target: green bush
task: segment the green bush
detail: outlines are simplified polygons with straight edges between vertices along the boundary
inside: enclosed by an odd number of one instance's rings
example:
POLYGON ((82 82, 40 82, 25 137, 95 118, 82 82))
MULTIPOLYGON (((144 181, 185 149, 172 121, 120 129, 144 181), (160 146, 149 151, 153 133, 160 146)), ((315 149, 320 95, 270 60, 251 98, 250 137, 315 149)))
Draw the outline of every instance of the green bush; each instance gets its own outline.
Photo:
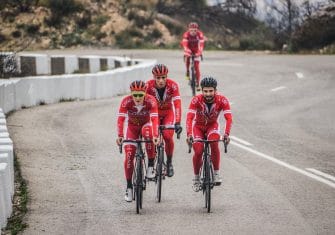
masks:
POLYGON ((0 43, 4 42, 5 40, 6 42, 6 36, 5 35, 0 33, 0 43))
POLYGON ((17 30, 13 31, 11 34, 14 38, 18 38, 21 37, 22 34, 21 31, 17 30))
POLYGON ((34 34, 38 33, 40 26, 41 25, 37 25, 34 24, 30 25, 26 25, 26 29, 25 27, 26 32, 30 35, 34 35, 34 34))
POLYGON ((91 13, 88 11, 84 11, 86 12, 79 17, 78 15, 75 19, 75 21, 78 27, 83 29, 87 28, 92 21, 91 18, 91 13))
POLYGON ((138 13, 134 11, 130 11, 127 17, 129 21, 134 20, 136 26, 140 28, 142 28, 144 26, 148 25, 153 24, 153 19, 150 17, 141 16, 137 14, 138 13))
POLYGON ((108 35, 104 32, 98 32, 95 36, 95 37, 97 40, 101 40, 101 39, 106 37, 108 35))
POLYGON ((120 47, 121 48, 135 48, 140 46, 143 45, 143 40, 140 39, 144 37, 143 36, 142 34, 139 30, 133 29, 127 29, 115 35, 116 43, 116 45, 120 47))
POLYGON ((102 26, 109 20, 109 16, 105 15, 100 15, 96 17, 93 22, 95 22, 93 23, 99 26, 102 26))
POLYGON ((184 32, 184 28, 182 26, 178 25, 175 24, 170 21, 161 19, 160 21, 166 26, 171 33, 171 34, 179 36, 180 35, 184 32))
POLYGON ((60 25, 64 18, 64 16, 68 16, 74 13, 78 12, 83 11, 84 8, 82 4, 77 2, 74 0, 47 0, 45 4, 49 7, 52 13, 51 17, 45 20, 45 23, 49 26, 55 26, 55 27, 60 25))
POLYGON ((274 49, 275 46, 272 39, 273 37, 272 33, 265 25, 261 24, 260 24, 249 34, 247 34, 241 37, 239 41, 240 46, 239 44, 240 49, 245 50, 270 50, 274 49))
POLYGON ((83 5, 80 3, 74 0, 49 0, 49 1, 48 5, 51 10, 52 13, 54 14, 54 13, 60 16, 66 16, 76 12, 79 12, 83 10, 83 5))
POLYGON ((157 29, 155 28, 150 35, 151 38, 154 39, 161 38, 162 37, 162 33, 157 29))
POLYGON ((60 45, 67 47, 69 47, 84 43, 84 42, 81 37, 79 33, 67 33, 69 34, 64 34, 62 38, 62 42, 61 40, 60 45))

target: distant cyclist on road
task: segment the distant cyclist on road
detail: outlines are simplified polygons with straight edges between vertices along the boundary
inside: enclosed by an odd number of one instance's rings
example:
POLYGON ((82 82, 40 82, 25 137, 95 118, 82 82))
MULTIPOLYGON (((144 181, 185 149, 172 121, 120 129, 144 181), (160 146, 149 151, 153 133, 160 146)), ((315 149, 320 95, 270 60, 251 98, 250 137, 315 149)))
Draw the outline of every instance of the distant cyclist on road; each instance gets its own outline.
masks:
MULTIPOLYGON (((121 145, 124 138, 124 123, 127 118, 127 124, 125 132, 125 139, 137 140, 141 136, 146 139, 152 139, 154 143, 146 143, 146 150, 149 161, 154 161, 155 155, 155 149, 154 145, 158 145, 158 112, 156 98, 146 93, 146 85, 144 81, 137 80, 130 84, 131 95, 126 96, 121 102, 119 109, 117 125, 118 129, 118 136, 116 140, 117 145, 121 145)), ((128 202, 132 201, 133 192, 132 177, 134 165, 134 158, 136 150, 136 144, 128 143, 124 145, 125 152, 124 169, 127 182, 127 187, 125 196, 125 200, 128 202)))
MULTIPOLYGON (((157 101, 158 105, 158 114, 161 125, 174 126, 175 128, 175 132, 180 134, 182 130, 180 123, 181 119, 181 101, 178 84, 174 81, 168 78, 168 67, 162 64, 157 64, 152 68, 153 79, 147 82, 147 93, 155 97, 157 101)), ((173 130, 163 130, 163 137, 166 145, 165 150, 167 158, 167 176, 171 178, 174 174, 174 171, 172 163, 172 159, 174 150, 173 130)), ((149 162, 149 168, 153 173, 154 162, 149 162)))
MULTIPOLYGON (((222 123, 224 127, 225 125, 223 137, 228 144, 229 142, 229 136, 232 124, 232 116, 228 99, 224 96, 217 93, 217 81, 212 77, 204 77, 201 81, 202 94, 195 96, 191 101, 187 115, 186 123, 187 141, 190 145, 193 140, 206 138, 209 140, 217 140, 221 138, 220 130, 220 125, 218 121, 219 116, 222 112, 227 123, 222 123)), ((204 143, 194 142, 193 145, 194 152, 193 161, 194 175, 193 184, 195 188, 200 184, 200 169, 202 165, 202 156, 204 148, 204 143)), ((212 161, 214 170, 214 182, 219 183, 223 182, 219 173, 220 165, 220 152, 218 142, 214 142, 210 144, 212 161)))
POLYGON ((190 74, 189 70, 190 64, 190 58, 193 53, 195 56, 194 67, 195 65, 196 81, 197 91, 200 91, 199 80, 200 82, 200 65, 199 65, 202 54, 204 47, 204 37, 203 32, 200 31, 199 28, 198 24, 195 22, 191 22, 188 26, 188 31, 185 32, 182 39, 181 44, 184 50, 184 59, 186 66, 186 78, 190 80, 190 74))

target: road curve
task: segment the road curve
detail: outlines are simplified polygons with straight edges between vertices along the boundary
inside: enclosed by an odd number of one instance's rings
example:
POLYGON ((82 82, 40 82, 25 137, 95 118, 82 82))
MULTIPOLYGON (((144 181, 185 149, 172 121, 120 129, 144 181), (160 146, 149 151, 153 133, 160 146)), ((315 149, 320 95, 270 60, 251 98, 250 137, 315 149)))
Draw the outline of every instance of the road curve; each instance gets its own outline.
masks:
MULTIPOLYGON (((15 145, 16 154, 21 164, 23 177, 28 181, 30 199, 25 220, 29 226, 22 234, 149 234, 333 234, 335 230, 335 186, 335 180, 330 177, 335 175, 335 127, 333 123, 335 119, 335 56, 323 56, 268 55, 257 53, 206 52, 201 67, 203 75, 212 75, 218 79, 220 92, 226 95, 232 103, 234 121, 232 132, 233 139, 227 154, 222 154, 221 166, 224 180, 223 186, 213 189, 212 214, 205 213, 203 194, 193 192, 191 186, 192 173, 191 156, 187 151, 184 132, 180 141, 176 141, 174 161, 175 176, 164 181, 162 203, 155 203, 155 185, 151 182, 145 191, 143 209, 140 215, 135 214, 135 204, 124 202, 125 183, 123 169, 123 158, 115 144, 116 132, 116 113, 122 97, 114 97, 109 99, 62 103, 17 111, 8 117, 8 128, 15 145), (317 176, 318 171, 325 175, 317 176)), ((126 51, 86 51, 80 53, 93 54, 113 54, 133 56, 137 58, 153 58, 169 66, 171 78, 179 82, 182 96, 184 127, 187 109, 191 96, 185 79, 181 51, 126 51)))

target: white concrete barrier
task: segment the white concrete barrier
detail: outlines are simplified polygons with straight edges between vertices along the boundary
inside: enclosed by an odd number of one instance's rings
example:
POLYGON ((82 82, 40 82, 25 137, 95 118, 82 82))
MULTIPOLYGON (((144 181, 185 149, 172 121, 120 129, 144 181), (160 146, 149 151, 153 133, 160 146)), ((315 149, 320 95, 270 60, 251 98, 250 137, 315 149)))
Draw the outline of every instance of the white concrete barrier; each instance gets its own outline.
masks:
POLYGON ((7 185, 9 189, 10 195, 13 196, 14 194, 14 186, 11 182, 11 178, 10 165, 10 160, 8 154, 9 153, 0 153, 0 163, 6 163, 7 165, 8 181, 7 180, 8 184, 9 185, 7 185))
POLYGON ((78 59, 79 58, 75 55, 51 55, 50 58, 50 60, 51 74, 71 74, 79 70, 78 59), (52 71, 55 70, 59 70, 59 73, 55 72, 52 71), (57 65, 57 61, 59 62, 57 65), (58 68, 56 67, 59 66, 58 68))
POLYGON ((34 54, 20 53, 20 70, 26 74, 31 75, 46 75, 50 74, 50 60, 47 54, 34 54), (28 71, 22 71, 25 70, 28 69, 28 71))
POLYGON ((6 125, 0 125, 0 132, 8 132, 7 127, 6 125))
POLYGON ((22 79, 0 79, 0 106, 5 113, 23 108, 39 105, 41 103, 50 104, 59 102, 62 99, 87 99, 106 98, 111 97, 129 92, 129 83, 134 80, 148 80, 150 77, 152 67, 156 61, 154 60, 146 60, 139 64, 92 74, 71 74, 65 75, 43 76, 26 77, 22 79))
MULTIPOLYGON (((9 218, 12 212, 12 203, 9 185, 10 185, 9 176, 8 164, 6 163, 0 163, 0 181, 3 183, 0 183, 0 187, 2 187, 3 194, 4 194, 5 212, 4 211, 6 218, 9 218)), ((1 192, 1 188, 0 190, 1 192)))
POLYGON ((7 218, 11 217, 12 209, 12 203, 9 186, 10 185, 9 178, 9 173, 8 164, 6 163, 1 163, 0 161, 0 227, 3 228, 5 227, 7 223, 7 218))
POLYGON ((87 73, 95 73, 99 71, 100 71, 100 58, 102 57, 98 56, 90 55, 85 55, 87 56, 82 56, 78 57, 79 61, 79 70, 83 72, 86 72, 86 69, 88 69, 87 73), (82 68, 81 66, 81 60, 87 60, 88 62, 88 64, 84 64, 82 68))
POLYGON ((106 57, 107 61, 107 68, 110 70, 115 68, 115 58, 111 56, 107 56, 109 57, 106 57))
POLYGON ((7 137, 8 138, 0 138, 0 145, 13 145, 13 143, 11 139, 7 137))
POLYGON ((6 210, 5 197, 5 183, 4 179, 0 178, 0 228, 4 228, 6 226, 7 222, 6 210))
POLYGON ((6 119, 4 118, 0 118, 0 125, 6 125, 6 119))
MULTIPOLYGON (((8 154, 8 163, 10 175, 10 177, 9 177, 11 185, 14 185, 14 161, 13 150, 13 146, 9 145, 0 145, 0 155, 3 154, 8 154)), ((12 190, 11 195, 13 195, 14 191, 13 192, 12 190)))
POLYGON ((1 132, 0 134, 0 138, 9 138, 9 133, 7 132, 1 132))

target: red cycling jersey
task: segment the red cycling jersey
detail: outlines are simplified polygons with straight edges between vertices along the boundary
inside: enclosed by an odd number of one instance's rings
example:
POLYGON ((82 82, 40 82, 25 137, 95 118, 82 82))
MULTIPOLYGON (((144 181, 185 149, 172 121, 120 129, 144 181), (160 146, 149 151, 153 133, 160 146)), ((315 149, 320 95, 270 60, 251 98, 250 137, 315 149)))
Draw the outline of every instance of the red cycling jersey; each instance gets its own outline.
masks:
MULTIPOLYGON (((204 38, 203 31, 202 33, 199 29, 196 34, 193 36, 191 35, 189 31, 187 31, 183 34, 183 38, 181 42, 181 45, 184 49, 184 51, 187 55, 186 51, 191 50, 192 53, 201 55, 204 47, 204 38)), ((189 54, 188 56, 190 56, 189 54)))
POLYGON ((118 136, 123 138, 124 134, 124 123, 127 117, 128 122, 128 126, 142 126, 147 123, 151 121, 152 125, 153 137, 158 137, 158 111, 156 99, 153 96, 146 94, 144 98, 144 103, 140 106, 136 106, 134 101, 131 95, 125 97, 122 101, 119 109, 117 125, 118 125, 118 136))
MULTIPOLYGON (((155 85, 155 80, 149 80, 147 83, 147 93, 155 97, 158 103, 158 111, 159 117, 163 116, 167 116, 166 115, 167 112, 173 112, 174 114, 175 120, 173 121, 180 123, 181 119, 181 99, 180 97, 178 84, 172 80, 168 78, 166 80, 166 85, 163 97, 163 99, 162 100, 155 85)), ((173 124, 175 123, 170 123, 173 124)))
POLYGON ((203 94, 199 94, 193 98, 189 106, 189 110, 187 114, 186 127, 187 132, 187 136, 193 135, 193 125, 205 126, 210 125, 217 122, 219 116, 222 111, 227 122, 226 123, 224 133, 229 135, 232 123, 232 118, 229 101, 225 96, 219 94, 215 94, 214 100, 209 110, 204 98, 203 94))

